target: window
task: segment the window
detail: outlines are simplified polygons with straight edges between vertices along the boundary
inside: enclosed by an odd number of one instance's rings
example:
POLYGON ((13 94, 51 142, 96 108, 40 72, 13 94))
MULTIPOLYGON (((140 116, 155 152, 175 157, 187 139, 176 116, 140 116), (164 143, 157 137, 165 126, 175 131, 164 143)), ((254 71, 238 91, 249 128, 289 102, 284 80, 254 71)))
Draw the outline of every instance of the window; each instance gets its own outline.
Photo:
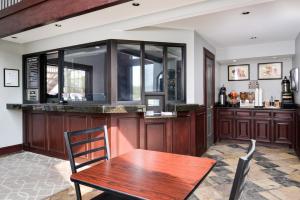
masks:
POLYGON ((167 74, 168 74, 167 78, 168 96, 168 100, 173 101, 184 101, 184 93, 185 87, 184 89, 185 79, 184 75, 185 77, 183 58, 183 48, 181 47, 167 47, 167 74))
POLYGON ((141 62, 140 53, 141 55, 140 45, 132 44, 118 44, 117 47, 118 74, 118 101, 141 101, 141 62))
POLYGON ((106 102, 107 99, 106 94, 106 60, 107 48, 105 44, 100 46, 95 46, 77 49, 67 50, 64 53, 64 79, 63 96, 64 100, 71 101, 85 101, 106 102))
POLYGON ((58 101, 58 97, 59 87, 58 79, 59 75, 58 70, 58 52, 54 52, 52 53, 48 53, 46 56, 46 61, 47 65, 46 66, 46 94, 47 102, 53 102, 58 101))
POLYGON ((163 92, 164 90, 164 78, 163 71, 164 73, 163 66, 163 46, 150 45, 146 44, 145 47, 145 71, 144 75, 145 83, 145 92, 163 92))

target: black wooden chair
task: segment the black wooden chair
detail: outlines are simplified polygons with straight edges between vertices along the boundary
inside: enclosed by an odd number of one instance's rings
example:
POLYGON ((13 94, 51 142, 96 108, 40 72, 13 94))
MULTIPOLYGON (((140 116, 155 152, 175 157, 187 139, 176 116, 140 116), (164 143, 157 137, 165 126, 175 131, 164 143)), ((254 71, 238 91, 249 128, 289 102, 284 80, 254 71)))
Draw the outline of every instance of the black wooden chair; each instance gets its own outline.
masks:
POLYGON ((246 182, 246 178, 249 172, 250 168, 250 162, 252 158, 255 151, 255 145, 256 141, 255 140, 251 140, 251 142, 247 152, 247 155, 239 158, 239 160, 235 176, 231 192, 229 200, 239 200, 242 196, 243 190, 245 186, 246 182))
MULTIPOLYGON (((71 167, 72 173, 76 173, 78 169, 93 164, 97 162, 104 161, 110 159, 110 152, 108 138, 107 129, 107 125, 102 127, 83 130, 78 131, 66 132, 64 134, 67 150, 68 155, 71 167), (92 153, 101 152, 101 150, 104 154, 104 156, 99 156, 88 161, 77 164, 74 160, 82 156, 91 155, 92 153), (74 148, 77 148, 86 144, 98 142, 98 141, 102 141, 103 145, 99 145, 98 147, 94 147, 89 150, 81 152, 75 152, 74 148), (104 132, 104 136, 98 136, 94 134, 99 132, 104 132), (74 137, 76 137, 76 142, 72 142, 74 137)), ((99 195, 93 198, 93 200, 101 200, 105 199, 112 200, 118 200, 123 198, 113 195, 109 193, 104 192, 99 195)), ((76 192, 77 200, 82 200, 80 187, 78 183, 74 183, 76 192)))

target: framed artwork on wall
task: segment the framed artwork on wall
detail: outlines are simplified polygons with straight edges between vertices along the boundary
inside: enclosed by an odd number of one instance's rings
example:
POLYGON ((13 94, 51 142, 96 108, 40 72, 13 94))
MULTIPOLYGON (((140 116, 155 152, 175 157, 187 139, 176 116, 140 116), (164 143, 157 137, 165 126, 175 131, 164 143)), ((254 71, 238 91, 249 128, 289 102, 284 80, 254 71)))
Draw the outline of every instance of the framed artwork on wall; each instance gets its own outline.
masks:
POLYGON ((244 64, 240 65, 229 65, 228 68, 228 81, 239 81, 250 80, 250 65, 248 64, 244 64))
POLYGON ((4 68, 4 87, 19 87, 19 70, 17 69, 10 69, 4 68))
POLYGON ((281 62, 275 62, 271 63, 259 63, 258 66, 258 79, 261 80, 271 80, 282 79, 282 71, 283 63, 281 62))

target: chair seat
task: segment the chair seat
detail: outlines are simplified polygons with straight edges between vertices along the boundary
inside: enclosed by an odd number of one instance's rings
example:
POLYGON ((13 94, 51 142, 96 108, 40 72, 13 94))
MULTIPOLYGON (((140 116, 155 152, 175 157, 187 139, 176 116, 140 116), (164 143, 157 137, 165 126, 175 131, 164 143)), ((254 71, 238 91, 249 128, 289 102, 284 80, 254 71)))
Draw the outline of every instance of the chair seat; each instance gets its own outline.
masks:
POLYGON ((104 192, 91 199, 92 200, 130 200, 130 198, 121 197, 116 195, 111 194, 111 193, 104 192))

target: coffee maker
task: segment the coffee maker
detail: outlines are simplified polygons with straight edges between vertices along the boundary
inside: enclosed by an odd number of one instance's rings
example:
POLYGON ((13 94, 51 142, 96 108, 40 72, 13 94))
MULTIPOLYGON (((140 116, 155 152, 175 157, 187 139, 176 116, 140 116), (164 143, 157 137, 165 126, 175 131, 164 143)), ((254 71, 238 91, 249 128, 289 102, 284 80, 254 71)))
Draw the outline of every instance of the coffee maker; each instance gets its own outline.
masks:
POLYGON ((295 107, 294 100, 293 92, 291 91, 290 82, 287 78, 286 75, 282 81, 281 86, 282 84, 282 107, 285 108, 291 108, 295 107))
POLYGON ((219 95, 219 106, 226 106, 227 104, 227 98, 226 91, 226 87, 224 87, 224 85, 220 88, 219 95))

